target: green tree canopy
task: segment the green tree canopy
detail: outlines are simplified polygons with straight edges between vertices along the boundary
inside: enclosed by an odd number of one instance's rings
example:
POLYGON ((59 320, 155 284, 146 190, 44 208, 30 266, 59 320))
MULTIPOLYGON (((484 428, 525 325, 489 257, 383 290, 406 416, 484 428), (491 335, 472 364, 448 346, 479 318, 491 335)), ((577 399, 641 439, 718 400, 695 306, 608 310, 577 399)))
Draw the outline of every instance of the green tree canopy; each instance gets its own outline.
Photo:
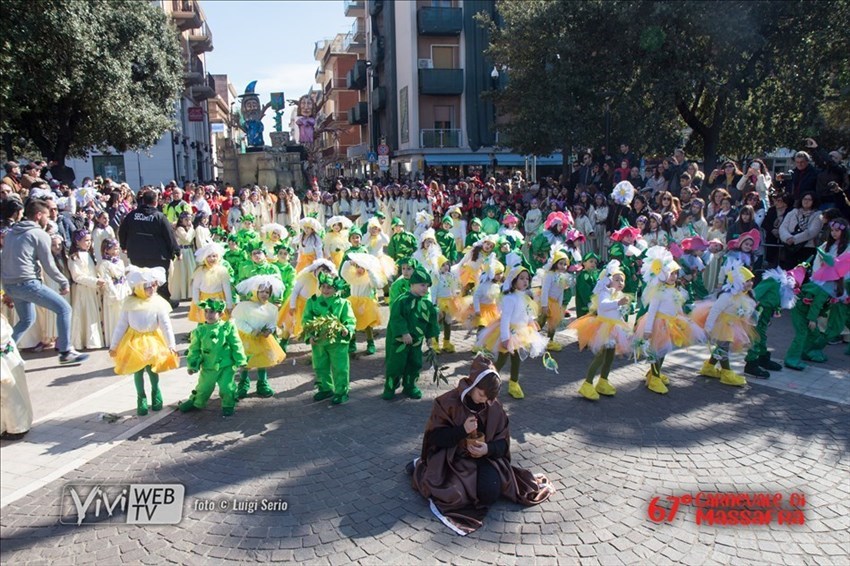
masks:
POLYGON ((4 5, 4 32, 0 49, 3 77, 0 81, 0 129, 32 141, 45 156, 62 161, 68 156, 82 156, 92 149, 113 147, 119 151, 148 147, 173 125, 174 103, 182 87, 182 65, 177 32, 164 13, 149 1, 135 0, 5 0, 4 5))
MULTIPOLYGON (((787 0, 664 1, 634 0, 559 2, 541 0, 518 2, 500 0, 498 7, 505 24, 495 31, 489 52, 496 64, 509 68, 510 82, 497 96, 499 111, 507 119, 511 142, 520 151, 538 153, 597 143, 603 136, 606 99, 612 115, 612 141, 627 140, 641 152, 670 154, 687 127, 692 131, 687 148, 691 153, 702 153, 707 167, 712 167, 719 155, 754 155, 780 146, 797 147, 804 136, 817 135, 824 122, 824 101, 841 97, 840 79, 847 76, 849 0, 817 1, 787 0)), ((834 120, 840 102, 828 107, 834 120)))

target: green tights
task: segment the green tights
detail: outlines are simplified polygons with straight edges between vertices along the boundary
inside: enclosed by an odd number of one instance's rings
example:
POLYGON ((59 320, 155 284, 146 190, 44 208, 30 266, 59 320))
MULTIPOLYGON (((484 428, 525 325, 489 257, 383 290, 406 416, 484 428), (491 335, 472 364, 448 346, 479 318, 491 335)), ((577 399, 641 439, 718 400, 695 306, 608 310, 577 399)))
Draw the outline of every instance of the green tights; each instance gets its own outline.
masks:
POLYGON ((661 369, 664 361, 664 357, 660 357, 654 362, 650 364, 651 371, 654 376, 661 376, 661 369))
POLYGON ((510 367, 510 380, 518 383, 519 376, 520 358, 518 353, 514 353, 500 352, 495 364, 496 369, 500 372, 509 357, 511 362, 510 367))
POLYGON ((443 322, 443 336, 444 340, 448 342, 450 341, 451 333, 451 324, 447 322, 443 322))
POLYGON ((615 348, 604 348, 597 353, 588 368, 585 381, 592 384, 596 373, 599 372, 602 379, 607 379, 614 361, 615 355, 615 348))
POLYGON ((147 370, 150 379, 152 391, 153 393, 159 389, 159 375, 153 371, 151 366, 146 366, 145 368, 135 373, 134 376, 135 385, 138 397, 146 397, 144 377, 144 372, 147 370))

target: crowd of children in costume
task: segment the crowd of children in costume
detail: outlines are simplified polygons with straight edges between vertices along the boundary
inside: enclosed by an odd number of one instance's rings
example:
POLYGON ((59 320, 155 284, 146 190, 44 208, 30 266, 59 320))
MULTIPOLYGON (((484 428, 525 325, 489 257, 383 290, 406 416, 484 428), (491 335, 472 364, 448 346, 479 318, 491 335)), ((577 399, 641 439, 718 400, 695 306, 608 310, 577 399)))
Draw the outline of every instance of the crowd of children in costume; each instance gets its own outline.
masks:
MULTIPOLYGON (((173 264, 167 280, 173 299, 190 301, 188 318, 199 325, 192 333, 186 362, 190 372, 199 372, 198 385, 179 410, 202 409, 218 383, 225 415, 250 391, 250 372, 255 369, 257 396, 273 396, 267 370, 284 361, 290 340, 302 340, 311 346, 318 400, 349 401, 349 356, 358 353, 358 336, 365 336, 364 356, 376 354, 375 330, 386 327, 386 379, 382 398, 392 399, 400 388, 410 398, 422 397, 417 383, 425 349, 455 353, 452 331, 475 332, 474 351, 491 354, 498 370, 510 362, 509 395, 521 400, 520 367, 524 360, 563 350, 557 334, 568 327, 577 332, 579 349, 588 347, 595 354, 578 394, 592 400, 616 394, 609 379, 615 355, 625 355, 650 362, 645 382, 650 391, 667 394, 669 379, 662 369, 668 353, 702 343, 711 350, 699 373, 737 387, 747 382, 730 368, 731 354, 746 352, 745 373, 762 378, 783 367, 770 359, 766 346, 768 324, 783 309, 790 309, 796 335, 783 364, 795 370, 826 359, 823 346, 850 325, 848 223, 842 217, 831 220, 827 242, 815 250, 814 263, 788 271, 777 268, 756 276, 762 232, 746 224, 728 240, 728 228, 693 217, 689 225, 677 225, 674 212, 660 210, 634 215, 646 201, 627 180, 615 185, 609 198, 599 193, 590 209, 542 211, 534 199, 522 218, 497 200, 465 206, 421 189, 411 204, 403 189, 382 191, 373 206, 353 212, 338 202, 316 207, 310 193, 303 207, 305 217, 279 216, 282 225, 244 213, 226 229, 209 226, 209 215, 179 213, 174 226, 182 254, 173 264), (817 323, 825 315, 830 323, 825 333, 817 323), (610 232, 611 209, 620 222, 610 232), (380 304, 389 305, 389 319, 383 318, 380 304), (574 316, 567 310, 574 300, 574 316)), ((139 415, 162 407, 158 375, 178 366, 168 304, 154 292, 166 281, 165 272, 127 265, 114 238, 103 230, 75 232, 66 266, 73 280, 73 337, 75 348, 109 348, 118 373, 135 375, 139 415), (145 387, 144 372, 150 380, 150 404, 145 387)))

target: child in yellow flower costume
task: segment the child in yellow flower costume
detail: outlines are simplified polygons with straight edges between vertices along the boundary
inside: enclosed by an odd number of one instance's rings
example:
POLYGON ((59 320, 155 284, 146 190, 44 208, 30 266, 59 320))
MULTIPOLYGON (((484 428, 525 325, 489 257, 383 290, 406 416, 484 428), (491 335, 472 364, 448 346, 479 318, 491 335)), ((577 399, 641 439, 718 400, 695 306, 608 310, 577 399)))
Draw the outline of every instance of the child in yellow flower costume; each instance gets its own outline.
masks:
POLYGON ((742 351, 750 346, 756 334, 754 315, 757 303, 748 295, 753 285, 754 274, 737 259, 729 259, 723 268, 724 283, 721 292, 715 300, 701 301, 695 304, 691 317, 706 331, 708 338, 714 345, 711 356, 703 365, 700 371, 700 375, 719 379, 724 385, 741 386, 746 385, 746 379, 732 370, 729 361, 729 353, 742 351))
POLYGON ((241 374, 237 389, 237 400, 247 396, 250 387, 249 370, 257 368, 257 383, 256 390, 259 397, 271 397, 274 393, 269 384, 267 368, 280 364, 287 358, 276 337, 277 331, 276 322, 279 309, 270 301, 271 297, 280 298, 283 294, 283 285, 278 276, 264 275, 256 275, 240 283, 236 288, 240 296, 250 298, 240 302, 232 311, 232 318, 240 337, 248 360, 246 367, 241 374))
POLYGON ((299 220, 299 226, 302 232, 296 242, 298 255, 295 271, 298 273, 310 266, 318 259, 324 258, 323 246, 321 237, 322 227, 318 220, 313 217, 309 216, 299 220))
POLYGON ((345 252, 350 246, 348 238, 348 233, 353 224, 351 220, 344 216, 333 216, 326 221, 326 225, 328 229, 324 237, 324 256, 331 260, 337 270, 340 268, 345 252))
POLYGON ((204 314, 199 305, 202 301, 212 298, 217 299, 225 303, 225 310, 222 315, 223 320, 227 320, 233 307, 233 301, 230 274, 221 262, 226 250, 219 244, 213 242, 202 247, 195 252, 195 258, 198 266, 194 272, 192 287, 192 302, 188 316, 189 320, 198 323, 204 323, 204 314))
MULTIPOLYGON (((367 346, 366 355, 373 355, 376 351, 373 329, 382 324, 378 303, 376 297, 377 290, 382 289, 387 285, 387 279, 384 273, 383 266, 378 258, 368 253, 351 253, 347 257, 341 272, 342 277, 350 287, 350 294, 348 298, 357 321, 355 331, 364 331, 367 338, 367 346)), ((349 349, 350 354, 356 352, 356 335, 352 334, 349 349)))
POLYGON ((480 333, 477 341, 477 347, 484 349, 498 356, 495 365, 500 371, 509 358, 511 362, 509 387, 508 394, 517 399, 522 399, 524 394, 519 384, 519 370, 520 362, 528 357, 540 357, 545 351, 547 340, 539 331, 539 327, 536 321, 539 310, 538 306, 528 294, 531 278, 529 271, 520 265, 513 267, 506 277, 502 286, 503 297, 501 303, 501 314, 500 319, 492 323, 480 333))
POLYGON ((541 314, 541 319, 545 320, 546 328, 549 339, 546 350, 555 351, 562 351, 562 346, 555 339, 555 335, 564 317, 564 308, 563 303, 565 291, 571 287, 571 281, 575 278, 570 274, 566 273, 570 263, 565 249, 554 249, 549 261, 543 267, 542 287, 540 296, 541 314))
POLYGON ((653 246, 647 250, 642 269, 643 280, 647 283, 642 296, 643 303, 647 308, 647 312, 638 319, 635 329, 636 345, 639 354, 649 359, 651 365, 646 377, 647 386, 651 391, 666 395, 669 378, 661 373, 664 357, 675 349, 684 348, 705 341, 705 332, 684 314, 683 308, 687 298, 687 293, 676 287, 679 265, 675 262, 671 253, 663 246, 653 246))
POLYGON ((460 289, 460 282, 448 259, 443 255, 438 260, 439 269, 435 284, 431 288, 432 299, 437 306, 440 321, 443 328, 443 337, 442 352, 453 353, 457 350, 451 342, 451 324, 460 317, 461 308, 460 289))
POLYGON ((590 400, 598 400, 600 395, 613 396, 617 390, 607 381, 615 356, 631 353, 632 331, 626 320, 630 311, 631 297, 623 292, 627 280, 619 260, 611 260, 602 271, 593 292, 590 308, 592 312, 581 317, 570 324, 569 328, 577 331, 580 350, 589 347, 595 356, 587 371, 586 377, 579 390, 579 394, 590 400), (601 377, 594 388, 593 382, 597 371, 601 377))
POLYGON ((137 393, 137 414, 141 416, 148 414, 148 404, 145 390, 144 373, 148 372, 151 385, 151 410, 158 411, 162 409, 163 401, 159 385, 159 374, 177 368, 179 364, 175 339, 170 320, 171 307, 167 301, 157 294, 157 288, 167 282, 164 268, 140 268, 130 265, 126 278, 133 294, 124 299, 118 321, 113 333, 109 354, 115 360, 115 373, 119 375, 133 374, 137 393))

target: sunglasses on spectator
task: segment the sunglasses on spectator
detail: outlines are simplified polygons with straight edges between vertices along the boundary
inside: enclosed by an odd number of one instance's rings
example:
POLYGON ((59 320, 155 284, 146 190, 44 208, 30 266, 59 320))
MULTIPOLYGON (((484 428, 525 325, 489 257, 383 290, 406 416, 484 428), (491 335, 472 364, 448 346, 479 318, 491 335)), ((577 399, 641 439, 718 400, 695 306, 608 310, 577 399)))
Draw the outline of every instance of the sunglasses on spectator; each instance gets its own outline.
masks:
POLYGON ((839 230, 843 231, 846 227, 843 223, 835 221, 831 221, 833 222, 830 222, 830 228, 839 230))

